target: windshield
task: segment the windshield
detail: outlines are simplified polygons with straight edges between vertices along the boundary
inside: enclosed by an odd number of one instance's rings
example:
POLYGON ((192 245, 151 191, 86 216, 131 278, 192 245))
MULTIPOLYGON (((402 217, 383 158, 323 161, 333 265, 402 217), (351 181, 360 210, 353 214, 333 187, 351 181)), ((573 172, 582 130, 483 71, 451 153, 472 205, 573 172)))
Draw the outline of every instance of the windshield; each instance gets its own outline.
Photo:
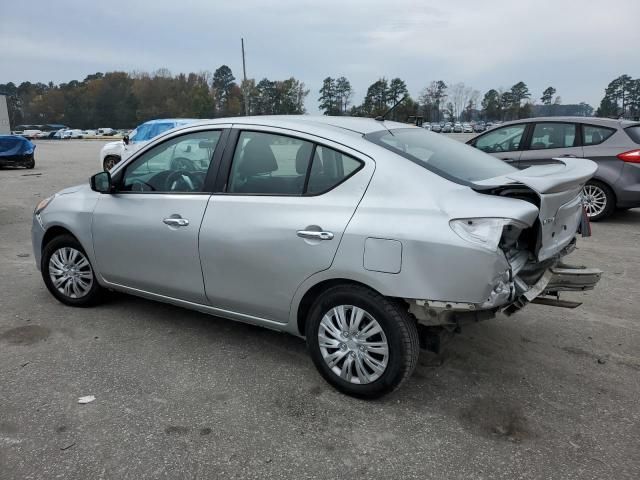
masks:
POLYGON ((385 130, 365 135, 366 139, 414 162, 446 179, 463 184, 508 174, 519 170, 500 160, 458 141, 426 131, 422 129, 406 128, 408 129, 385 130))

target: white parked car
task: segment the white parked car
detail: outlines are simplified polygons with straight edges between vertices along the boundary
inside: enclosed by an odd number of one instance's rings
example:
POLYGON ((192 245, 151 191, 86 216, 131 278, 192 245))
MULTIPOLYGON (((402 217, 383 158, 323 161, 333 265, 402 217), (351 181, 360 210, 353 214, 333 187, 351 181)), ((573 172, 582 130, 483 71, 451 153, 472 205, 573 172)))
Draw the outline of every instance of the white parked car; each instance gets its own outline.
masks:
POLYGON ((82 138, 83 138, 84 134, 82 130, 76 129, 66 129, 63 134, 63 138, 77 139, 82 138))
POLYGON ((126 158, 157 136, 169 130, 179 126, 184 126, 197 120, 194 119, 158 119, 145 122, 132 131, 130 135, 125 137, 121 140, 110 142, 104 145, 100 152, 100 167, 105 170, 109 170, 123 159, 126 158))

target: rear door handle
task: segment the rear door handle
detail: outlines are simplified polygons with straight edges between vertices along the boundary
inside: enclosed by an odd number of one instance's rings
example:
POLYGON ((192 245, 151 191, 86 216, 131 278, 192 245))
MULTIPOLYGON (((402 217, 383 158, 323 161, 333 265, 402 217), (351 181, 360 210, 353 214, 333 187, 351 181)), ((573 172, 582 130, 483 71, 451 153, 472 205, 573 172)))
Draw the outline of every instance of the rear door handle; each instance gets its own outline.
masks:
POLYGON ((324 231, 297 230, 297 236, 308 239, 327 240, 331 240, 334 238, 334 234, 332 232, 324 231))
POLYGON ((183 218, 178 215, 172 215, 171 217, 163 219, 163 223, 167 225, 177 227, 186 226, 190 225, 188 219, 183 218))

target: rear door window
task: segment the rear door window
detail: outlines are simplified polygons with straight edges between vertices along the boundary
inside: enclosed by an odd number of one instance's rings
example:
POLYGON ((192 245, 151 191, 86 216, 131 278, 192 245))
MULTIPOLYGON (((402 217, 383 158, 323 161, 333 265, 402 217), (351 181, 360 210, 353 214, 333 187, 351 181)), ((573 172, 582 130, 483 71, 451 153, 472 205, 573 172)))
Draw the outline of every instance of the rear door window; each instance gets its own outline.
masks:
POLYGON ((240 133, 233 157, 227 190, 228 193, 251 195, 259 194, 266 195, 316 195, 326 192, 341 183, 359 170, 363 163, 349 156, 325 146, 317 145, 308 141, 283 135, 252 131, 244 131, 240 133))
POLYGON ((534 150, 548 149, 569 148, 574 146, 576 138, 576 125, 572 123, 536 123, 533 132, 529 149, 534 150))
POLYGON ((248 194, 295 195, 302 195, 309 163, 313 148, 313 143, 291 137, 261 132, 243 131, 239 137, 232 163, 228 189, 228 193, 248 194))
POLYGON ((615 129, 605 127, 589 125, 582 124, 583 136, 583 145, 588 146, 597 145, 603 142, 615 133, 615 129))

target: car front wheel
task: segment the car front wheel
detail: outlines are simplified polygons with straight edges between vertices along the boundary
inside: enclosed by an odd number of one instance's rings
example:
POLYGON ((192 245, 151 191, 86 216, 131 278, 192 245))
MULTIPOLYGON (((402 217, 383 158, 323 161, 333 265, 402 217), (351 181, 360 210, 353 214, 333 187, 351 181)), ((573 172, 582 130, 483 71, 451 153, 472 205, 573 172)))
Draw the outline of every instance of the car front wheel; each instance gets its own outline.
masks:
POLYGON ((363 286, 345 285, 331 288, 318 298, 312 307, 306 326, 306 340, 313 362, 323 377, 341 392, 360 398, 377 398, 398 388, 413 372, 419 356, 419 346, 417 326, 402 304, 379 294, 363 286))
POLYGON ((85 307, 93 305, 101 299, 103 291, 96 279, 94 271, 86 253, 78 241, 70 235, 61 235, 48 242, 43 251, 41 270, 44 282, 50 292, 55 297, 61 302, 67 305, 79 307, 85 307))
POLYGON ((120 158, 116 156, 106 156, 103 162, 103 168, 106 172, 107 171, 111 170, 120 160, 120 158))
POLYGON ((583 202, 588 216, 591 221, 597 221, 605 218, 611 215, 615 210, 615 197, 613 191, 605 184, 596 180, 591 180, 583 187, 583 202))

